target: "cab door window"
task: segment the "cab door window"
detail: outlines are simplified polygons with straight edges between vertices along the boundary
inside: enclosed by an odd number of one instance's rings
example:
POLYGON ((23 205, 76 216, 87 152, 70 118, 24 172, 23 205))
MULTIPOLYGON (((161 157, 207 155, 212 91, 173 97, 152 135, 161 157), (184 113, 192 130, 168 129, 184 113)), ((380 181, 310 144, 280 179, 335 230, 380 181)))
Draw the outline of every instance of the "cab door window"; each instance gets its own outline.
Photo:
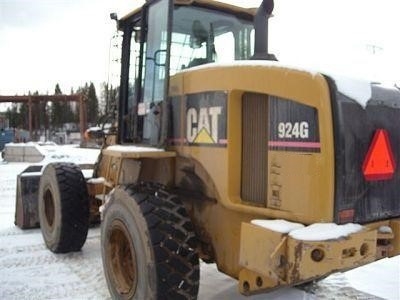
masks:
POLYGON ((143 75, 143 92, 138 114, 142 122, 139 126, 140 130, 141 142, 152 145, 158 145, 162 136, 162 129, 163 107, 162 102, 166 96, 166 90, 168 78, 169 35, 169 13, 171 4, 169 0, 162 0, 152 4, 149 8, 147 18, 147 26, 145 55, 143 59, 144 66, 143 75))
POLYGON ((164 96, 166 80, 166 76, 168 36, 168 14, 166 13, 168 10, 169 1, 160 1, 150 7, 148 15, 147 36, 145 56, 144 87, 143 102, 158 102, 163 100, 164 96))

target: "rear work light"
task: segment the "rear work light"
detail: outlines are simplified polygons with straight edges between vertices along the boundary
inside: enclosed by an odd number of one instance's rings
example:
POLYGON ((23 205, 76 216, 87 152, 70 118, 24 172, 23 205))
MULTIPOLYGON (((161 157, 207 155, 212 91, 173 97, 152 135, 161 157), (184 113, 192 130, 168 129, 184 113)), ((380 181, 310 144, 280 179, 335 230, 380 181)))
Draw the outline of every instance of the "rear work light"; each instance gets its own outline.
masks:
POLYGON ((386 129, 382 129, 376 130, 365 159, 362 168, 364 177, 368 181, 388 180, 392 178, 395 172, 396 166, 392 149, 390 143, 389 135, 386 129))

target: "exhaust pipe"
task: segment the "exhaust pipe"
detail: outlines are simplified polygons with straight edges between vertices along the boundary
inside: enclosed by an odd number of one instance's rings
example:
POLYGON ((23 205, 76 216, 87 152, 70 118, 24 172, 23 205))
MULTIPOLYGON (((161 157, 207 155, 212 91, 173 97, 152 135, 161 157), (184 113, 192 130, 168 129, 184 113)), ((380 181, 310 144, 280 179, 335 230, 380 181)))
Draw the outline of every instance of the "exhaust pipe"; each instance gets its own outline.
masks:
POLYGON ((272 60, 276 61, 277 60, 274 54, 268 54, 268 19, 271 17, 274 6, 274 0, 264 0, 263 1, 258 9, 254 18, 255 37, 254 54, 252 59, 257 60, 272 60))

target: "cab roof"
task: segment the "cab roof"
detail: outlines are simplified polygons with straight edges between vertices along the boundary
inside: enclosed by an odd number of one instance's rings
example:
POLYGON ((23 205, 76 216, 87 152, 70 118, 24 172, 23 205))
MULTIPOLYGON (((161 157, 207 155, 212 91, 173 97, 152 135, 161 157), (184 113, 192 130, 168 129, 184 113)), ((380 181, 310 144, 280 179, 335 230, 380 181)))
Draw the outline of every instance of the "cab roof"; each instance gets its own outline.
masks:
MULTIPOLYGON (((217 1, 209 0, 174 0, 174 5, 181 5, 194 6, 212 9, 218 11, 224 12, 236 15, 239 15, 244 18, 249 19, 253 19, 254 15, 256 14, 257 8, 245 8, 217 1)), ((156 1, 157 0, 147 0, 143 6, 136 9, 131 12, 123 17, 119 21, 119 28, 127 20, 136 15, 139 17, 143 7, 144 6, 156 1)))

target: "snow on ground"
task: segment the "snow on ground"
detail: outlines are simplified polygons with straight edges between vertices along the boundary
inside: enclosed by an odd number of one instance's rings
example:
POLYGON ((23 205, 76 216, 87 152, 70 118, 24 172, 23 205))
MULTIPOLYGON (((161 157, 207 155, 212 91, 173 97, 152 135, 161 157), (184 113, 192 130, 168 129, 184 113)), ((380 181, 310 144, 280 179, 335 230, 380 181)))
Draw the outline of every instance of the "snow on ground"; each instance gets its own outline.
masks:
MULTIPOLYGON (((0 299, 110 299, 103 272, 100 249, 100 227, 91 228, 86 242, 82 251, 68 254, 54 254, 46 249, 39 229, 22 230, 14 226, 16 175, 27 167, 28 163, 5 163, 0 161, 0 299)), ((321 299, 385 299, 396 300, 400 299, 400 256, 389 259, 384 259, 369 265, 344 273, 337 273, 302 290, 297 288, 284 288, 265 294, 247 297, 240 295, 237 290, 237 282, 231 278, 217 271, 215 264, 209 264, 201 263, 201 275, 199 295, 199 299, 205 300, 244 299, 253 300, 270 299, 274 300, 321 299)), ((68 149, 69 157, 73 157, 79 162, 89 159, 88 150, 68 149), (78 157, 79 150, 82 157, 78 157)), ((65 152, 65 148, 56 153, 65 152)))
POLYGON ((63 161, 74 162, 78 164, 93 164, 96 160, 100 151, 99 149, 79 148, 75 145, 67 145, 63 146, 51 145, 46 145, 42 146, 38 146, 45 158, 42 163, 47 163, 57 161, 63 161))

